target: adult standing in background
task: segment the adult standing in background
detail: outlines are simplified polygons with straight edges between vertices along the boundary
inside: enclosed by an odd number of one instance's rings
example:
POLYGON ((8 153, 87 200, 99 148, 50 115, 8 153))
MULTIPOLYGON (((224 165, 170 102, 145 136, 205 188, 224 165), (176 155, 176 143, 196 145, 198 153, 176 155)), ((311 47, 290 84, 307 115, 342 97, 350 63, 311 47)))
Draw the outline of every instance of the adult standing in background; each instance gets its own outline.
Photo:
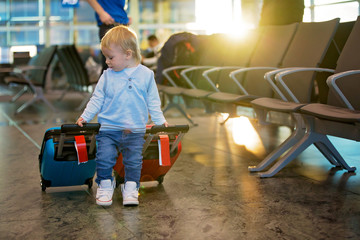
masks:
MULTIPOLYGON (((107 31, 115 26, 122 25, 131 25, 131 20, 128 16, 126 9, 127 1, 125 0, 86 0, 89 4, 95 11, 95 15, 98 27, 99 27, 99 39, 101 40, 107 31)), ((107 65, 105 62, 105 58, 102 54, 102 64, 103 70, 107 69, 107 65)))

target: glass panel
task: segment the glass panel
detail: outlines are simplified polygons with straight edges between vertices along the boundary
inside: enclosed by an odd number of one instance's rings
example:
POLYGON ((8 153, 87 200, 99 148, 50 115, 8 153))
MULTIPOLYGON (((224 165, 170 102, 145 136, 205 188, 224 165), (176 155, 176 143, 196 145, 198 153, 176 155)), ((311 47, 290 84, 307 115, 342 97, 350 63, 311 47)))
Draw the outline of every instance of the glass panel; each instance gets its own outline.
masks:
POLYGON ((0 46, 6 46, 7 41, 6 36, 6 32, 2 31, 4 32, 0 32, 0 46))
POLYGON ((11 17, 27 17, 44 16, 44 10, 43 6, 40 6, 38 0, 14 0, 10 1, 10 11, 11 17))
POLYGON ((311 13, 310 8, 306 8, 304 9, 303 22, 311 22, 311 13))
POLYGON ((72 8, 68 8, 62 7, 61 2, 60 0, 51 0, 50 5, 50 18, 51 20, 72 21, 73 10, 72 8))
POLYGON ((357 19, 358 13, 358 2, 349 2, 351 3, 346 3, 340 4, 321 6, 315 7, 314 12, 315 10, 315 19, 313 19, 317 22, 320 21, 324 21, 339 17, 341 18, 341 22, 353 21, 357 19))
POLYGON ((38 45, 40 41, 39 34, 42 30, 44 28, 40 27, 38 22, 32 23, 24 21, 19 21, 17 22, 13 22, 11 23, 11 27, 16 27, 10 29, 10 39, 11 46, 22 45, 38 45))
POLYGON ((305 7, 310 7, 311 5, 311 1, 309 0, 304 0, 304 3, 305 7))
POLYGON ((21 30, 14 30, 10 32, 10 39, 11 45, 15 46, 16 45, 37 45, 39 42, 39 30, 33 30, 23 29, 21 30))
POLYGON ((194 22, 195 20, 195 1, 172 1, 170 7, 171 11, 170 22, 173 23, 181 23, 194 22))
POLYGON ((88 22, 92 24, 96 25, 95 17, 95 13, 92 7, 85 1, 80 1, 80 5, 79 8, 75 9, 76 14, 77 18, 77 22, 88 22))
POLYGON ((217 0, 197 0, 195 8, 196 20, 197 28, 200 30, 205 30, 206 34, 221 33, 234 33, 234 29, 239 29, 242 24, 242 19, 238 17, 241 16, 241 7, 237 8, 232 8, 235 6, 232 0, 226 0, 221 1, 221 7, 220 9, 217 0), (236 9, 239 12, 235 12, 236 9))
POLYGON ((335 3, 344 2, 344 0, 314 0, 314 4, 317 5, 330 4, 335 3))
POLYGON ((8 14, 6 14, 8 10, 6 7, 6 2, 4 1, 0 1, 0 22, 3 21, 4 21, 8 20, 6 16, 8 14))
POLYGON ((140 1, 139 3, 140 21, 142 23, 154 23, 155 21, 155 4, 153 0, 149 0, 147 1, 140 1))
POLYGON ((98 31, 97 29, 93 30, 89 30, 85 29, 87 30, 78 30, 76 35, 77 37, 77 45, 92 45, 95 43, 99 43, 98 31))
POLYGON ((195 0, 174 0, 166 1, 144 0, 145 1, 139 1, 140 23, 145 23, 149 24, 154 23, 180 23, 195 22, 195 0))
POLYGON ((73 39, 71 39, 71 31, 65 26, 57 26, 55 27, 51 27, 50 30, 50 45, 62 45, 71 44, 73 43, 73 39))
MULTIPOLYGON (((0 64, 2 64, 6 63, 6 64, 11 62, 10 51, 11 50, 7 47, 0 47, 0 64)), ((0 33, 0 42, 2 38, 2 35, 5 33, 0 33)))

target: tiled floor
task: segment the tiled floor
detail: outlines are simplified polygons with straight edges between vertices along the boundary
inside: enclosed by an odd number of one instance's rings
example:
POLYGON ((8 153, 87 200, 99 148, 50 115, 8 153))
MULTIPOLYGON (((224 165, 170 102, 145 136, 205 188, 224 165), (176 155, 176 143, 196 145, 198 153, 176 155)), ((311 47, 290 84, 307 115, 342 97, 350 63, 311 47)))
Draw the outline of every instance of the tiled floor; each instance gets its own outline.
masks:
MULTIPOLYGON (((224 126, 220 125, 218 116, 202 114, 198 109, 192 111, 195 120, 199 125, 191 129, 182 141, 183 149, 180 157, 165 177, 163 184, 159 185, 155 182, 143 183, 141 188, 140 203, 138 207, 123 207, 119 189, 115 190, 113 206, 107 208, 96 206, 94 197, 96 190, 95 185, 89 191, 86 186, 51 188, 42 193, 39 183, 38 155, 44 133, 47 128, 61 125, 63 123, 73 123, 80 113, 73 110, 80 104, 82 96, 74 93, 68 94, 62 102, 56 102, 59 92, 49 92, 48 96, 58 109, 57 113, 51 113, 44 104, 40 103, 14 116, 15 108, 25 101, 23 97, 15 103, 9 103, 10 92, 2 87, 0 99, 0 239, 360 239, 360 178, 358 172, 352 173, 333 168, 315 148, 311 147, 274 177, 262 179, 248 172, 247 167, 258 163, 291 133, 286 127, 262 126, 254 125, 257 131, 253 131, 248 123, 242 123, 239 127, 233 119, 224 126), (243 141, 242 145, 236 144, 234 138, 235 134, 238 141, 243 141)), ((358 143, 341 139, 331 138, 334 143, 350 164, 360 168, 359 160, 360 150, 358 143)), ((166 113, 167 121, 173 124, 183 124, 188 122, 175 112, 166 113)))

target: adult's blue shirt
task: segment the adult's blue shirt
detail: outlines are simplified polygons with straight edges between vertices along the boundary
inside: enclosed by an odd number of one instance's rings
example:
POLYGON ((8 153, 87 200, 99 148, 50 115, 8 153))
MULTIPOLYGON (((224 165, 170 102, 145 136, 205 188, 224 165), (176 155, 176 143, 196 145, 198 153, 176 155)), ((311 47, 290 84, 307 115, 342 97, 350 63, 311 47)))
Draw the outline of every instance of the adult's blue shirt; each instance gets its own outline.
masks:
MULTIPOLYGON (((98 2, 107 13, 114 19, 116 23, 124 24, 125 25, 129 23, 129 19, 127 15, 127 13, 124 9, 125 5, 125 0, 97 0, 98 2)), ((95 13, 95 15, 97 22, 98 26, 102 25, 102 23, 97 13, 95 13)))

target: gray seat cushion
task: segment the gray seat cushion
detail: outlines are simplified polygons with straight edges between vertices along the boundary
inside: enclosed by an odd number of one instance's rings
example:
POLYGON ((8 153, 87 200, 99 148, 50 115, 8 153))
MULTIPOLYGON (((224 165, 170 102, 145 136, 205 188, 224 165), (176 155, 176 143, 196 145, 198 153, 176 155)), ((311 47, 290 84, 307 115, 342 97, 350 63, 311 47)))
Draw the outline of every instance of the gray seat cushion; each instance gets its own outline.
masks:
POLYGON ((259 98, 252 101, 251 102, 252 106, 256 108, 257 107, 268 110, 283 112, 295 112, 303 106, 306 104, 291 102, 286 102, 282 100, 278 99, 270 98, 259 98))
POLYGON ((308 114, 319 118, 326 119, 334 121, 349 123, 354 122, 360 122, 360 111, 347 109, 348 108, 343 108, 324 104, 314 103, 315 104, 310 104, 306 105, 300 109, 300 113, 308 114))

